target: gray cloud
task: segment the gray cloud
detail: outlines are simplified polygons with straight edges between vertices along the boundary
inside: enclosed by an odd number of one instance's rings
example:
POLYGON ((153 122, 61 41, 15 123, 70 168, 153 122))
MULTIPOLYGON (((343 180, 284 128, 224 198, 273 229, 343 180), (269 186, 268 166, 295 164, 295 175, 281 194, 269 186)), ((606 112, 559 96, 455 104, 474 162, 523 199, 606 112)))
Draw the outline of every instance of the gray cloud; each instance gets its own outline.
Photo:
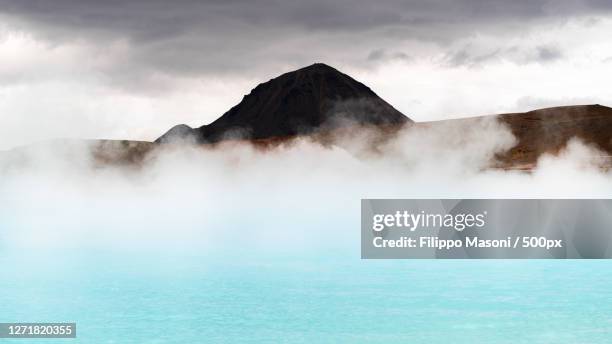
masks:
POLYGON ((538 60, 545 63, 547 62, 551 62, 562 58, 564 56, 563 55, 560 49, 556 47, 552 46, 539 46, 536 48, 537 54, 537 60, 538 60))
MULTIPOLYGON (((28 0, 0 0, 0 19, 12 27, 22 28, 53 44, 72 42, 88 42, 101 62, 97 68, 113 82, 129 87, 148 87, 172 78, 196 78, 226 74, 263 73, 277 74, 279 66, 293 67, 323 61, 337 65, 367 66, 368 62, 395 59, 409 60, 412 56, 401 52, 396 46, 407 40, 447 45, 478 32, 503 33, 524 30, 533 24, 554 20, 564 20, 574 16, 607 13, 612 7, 607 1, 575 1, 562 3, 550 0, 455 0, 411 1, 389 0, 373 3, 367 0, 305 1, 258 0, 254 1, 138 0, 127 1, 65 0, 44 1, 28 0)), ((496 51, 480 54, 460 50, 447 59, 449 65, 479 64, 497 58, 501 52, 496 51)), ((536 58, 543 62, 561 58, 560 51, 543 47, 537 50, 536 58)))
POLYGON ((520 65, 534 63, 547 64, 562 59, 564 55, 561 49, 554 45, 540 45, 533 47, 521 47, 513 46, 494 49, 481 54, 478 50, 468 45, 461 49, 447 53, 442 59, 441 64, 450 67, 467 67, 471 68, 480 67, 486 64, 501 61, 508 61, 520 65))
POLYGON ((500 50, 498 49, 494 50, 494 51, 482 54, 474 54, 469 47, 467 47, 460 50, 453 52, 449 53, 445 56, 443 60, 443 64, 450 67, 459 67, 463 66, 472 67, 480 66, 483 64, 500 58, 500 50))
POLYGON ((370 52, 367 57, 367 60, 372 62, 379 63, 391 61, 402 61, 407 63, 413 61, 413 57, 403 52, 399 51, 388 51, 385 49, 375 49, 370 52))

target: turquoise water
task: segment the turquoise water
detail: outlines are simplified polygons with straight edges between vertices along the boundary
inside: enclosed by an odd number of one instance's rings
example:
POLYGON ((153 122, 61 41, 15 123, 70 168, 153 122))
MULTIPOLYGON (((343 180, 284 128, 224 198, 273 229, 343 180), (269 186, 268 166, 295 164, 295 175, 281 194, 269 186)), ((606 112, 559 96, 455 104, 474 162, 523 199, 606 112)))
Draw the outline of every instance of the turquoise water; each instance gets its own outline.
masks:
MULTIPOLYGON (((256 252, 204 254, 184 253, 121 253, 109 251, 37 252, 3 252, 0 256, 2 275, 0 282, 0 322, 64 321, 77 323, 77 340, 29 340, 36 343, 381 343, 609 343, 612 339, 612 261, 494 261, 448 261, 440 260, 372 261, 360 260, 358 252, 348 249, 337 251, 303 251, 266 254, 256 252)), ((24 343, 28 340, 4 340, 8 342, 24 343)))

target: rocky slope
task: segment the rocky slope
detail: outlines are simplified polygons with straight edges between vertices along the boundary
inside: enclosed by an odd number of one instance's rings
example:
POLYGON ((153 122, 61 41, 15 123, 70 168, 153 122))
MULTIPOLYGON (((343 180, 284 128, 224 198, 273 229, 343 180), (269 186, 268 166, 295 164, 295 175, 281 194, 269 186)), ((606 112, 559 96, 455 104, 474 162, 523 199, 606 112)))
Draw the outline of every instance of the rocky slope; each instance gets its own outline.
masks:
POLYGON ((607 159, 612 153, 612 108, 597 104, 591 105, 567 106, 541 109, 528 112, 498 115, 498 120, 509 126, 518 142, 513 148, 498 157, 507 166, 533 165, 543 153, 557 154, 571 138, 577 138, 588 144, 592 145, 602 151, 603 157, 607 159))

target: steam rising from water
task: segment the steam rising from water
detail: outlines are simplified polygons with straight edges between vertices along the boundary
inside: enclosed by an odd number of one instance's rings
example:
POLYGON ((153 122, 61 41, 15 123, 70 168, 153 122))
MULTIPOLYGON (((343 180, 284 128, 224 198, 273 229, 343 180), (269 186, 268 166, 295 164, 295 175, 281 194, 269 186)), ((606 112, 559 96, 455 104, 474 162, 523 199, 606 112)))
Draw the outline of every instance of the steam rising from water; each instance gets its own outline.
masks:
POLYGON ((228 143, 211 150, 192 146, 159 148, 141 169, 113 167, 95 168, 86 144, 77 142, 32 146, 22 155, 4 154, 0 171, 0 249, 51 249, 56 248, 118 250, 174 250, 178 252, 232 250, 243 253, 249 250, 286 251, 347 248, 357 253, 359 236, 359 202, 361 198, 607 198, 612 190, 612 175, 599 169, 593 163, 602 153, 574 139, 559 156, 544 156, 533 173, 486 169, 495 153, 512 147, 515 140, 509 130, 494 120, 485 119, 463 126, 448 124, 408 128, 379 148, 386 154, 366 154, 364 150, 371 138, 367 133, 343 135, 338 146, 326 147, 305 139, 271 150, 262 151, 245 144, 228 143), (322 238, 343 240, 325 242, 322 238))

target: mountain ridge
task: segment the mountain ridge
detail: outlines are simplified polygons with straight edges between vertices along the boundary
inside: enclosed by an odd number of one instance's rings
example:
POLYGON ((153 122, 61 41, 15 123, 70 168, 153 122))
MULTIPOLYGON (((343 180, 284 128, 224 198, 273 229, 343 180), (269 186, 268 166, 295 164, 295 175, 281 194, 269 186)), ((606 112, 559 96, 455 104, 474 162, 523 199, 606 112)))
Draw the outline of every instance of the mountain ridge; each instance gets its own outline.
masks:
POLYGON ((195 128, 182 124, 175 126, 153 142, 122 140, 88 140, 94 160, 101 165, 115 164, 137 165, 146 160, 150 152, 158 147, 171 146, 175 143, 195 144, 213 149, 223 142, 249 143, 260 148, 269 149, 301 137, 326 145, 338 144, 337 137, 358 130, 367 129, 370 142, 361 142, 375 153, 385 154, 377 145, 391 139, 402 129, 411 126, 418 128, 449 124, 458 128, 478 128, 479 120, 492 118, 510 130, 516 139, 516 145, 496 155, 489 168, 532 170, 543 154, 559 154, 572 138, 578 138, 601 151, 607 168, 612 167, 612 108, 597 104, 551 107, 520 113, 509 113, 425 122, 415 122, 391 106, 365 85, 327 65, 313 64, 259 84, 237 104, 220 117, 207 125, 195 128))
POLYGON ((258 85, 236 105, 214 121, 198 128, 192 128, 183 124, 175 126, 155 141, 159 143, 168 143, 186 138, 201 143, 213 143, 229 139, 251 139, 255 140, 288 137, 311 134, 324 129, 331 129, 352 125, 400 125, 412 121, 381 98, 368 87, 360 82, 328 65, 321 63, 317 63, 284 74, 258 85))

